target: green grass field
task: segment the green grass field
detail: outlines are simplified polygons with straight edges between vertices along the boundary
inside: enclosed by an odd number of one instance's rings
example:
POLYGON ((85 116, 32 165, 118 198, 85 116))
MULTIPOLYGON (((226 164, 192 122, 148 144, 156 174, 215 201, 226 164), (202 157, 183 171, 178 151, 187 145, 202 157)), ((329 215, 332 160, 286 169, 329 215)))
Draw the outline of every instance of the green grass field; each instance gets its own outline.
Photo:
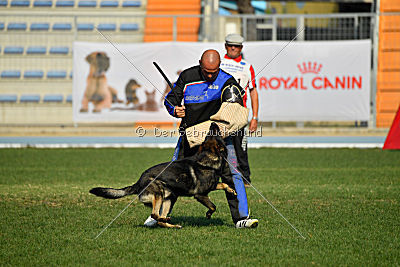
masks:
POLYGON ((172 215, 172 222, 182 224, 182 229, 145 228, 141 225, 151 212, 136 200, 98 239, 93 239, 133 198, 110 200, 94 197, 87 192, 90 188, 96 186, 122 187, 134 183, 145 169, 157 163, 170 160, 172 149, 0 149, 0 208, 1 220, 0 243, 0 265, 24 266, 29 265, 53 266, 58 265, 182 265, 190 266, 221 265, 377 265, 384 266, 400 264, 400 153, 395 151, 384 151, 377 149, 260 149, 249 151, 254 186, 305 236, 305 241, 252 189, 247 190, 252 215, 260 220, 259 228, 255 229, 235 229, 231 220, 229 210, 223 192, 211 192, 210 197, 218 207, 211 220, 205 218, 206 209, 192 198, 179 198, 172 215))

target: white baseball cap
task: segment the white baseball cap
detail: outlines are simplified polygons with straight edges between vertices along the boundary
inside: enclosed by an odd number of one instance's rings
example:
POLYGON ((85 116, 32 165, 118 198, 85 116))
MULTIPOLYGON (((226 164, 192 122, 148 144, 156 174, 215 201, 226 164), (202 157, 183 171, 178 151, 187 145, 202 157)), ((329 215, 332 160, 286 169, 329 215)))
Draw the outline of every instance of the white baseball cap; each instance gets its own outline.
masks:
POLYGON ((225 38, 225 40, 226 44, 237 45, 242 45, 243 41, 244 43, 244 39, 241 35, 237 34, 228 34, 225 38))

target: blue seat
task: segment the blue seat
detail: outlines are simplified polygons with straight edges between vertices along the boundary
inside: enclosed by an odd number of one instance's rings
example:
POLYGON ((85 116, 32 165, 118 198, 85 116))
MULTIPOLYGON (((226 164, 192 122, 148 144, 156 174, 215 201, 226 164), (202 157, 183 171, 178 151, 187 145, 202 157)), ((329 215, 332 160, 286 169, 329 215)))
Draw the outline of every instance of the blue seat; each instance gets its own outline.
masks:
POLYGON ((90 23, 80 23, 82 24, 78 24, 77 27, 78 31, 92 31, 94 28, 94 24, 90 23))
POLYGON ((29 7, 30 3, 30 1, 28 0, 12 0, 10 6, 15 7, 29 7))
POLYGON ((71 71, 69 77, 70 78, 72 79, 73 77, 73 71, 71 71))
POLYGON ((27 28, 27 27, 26 23, 8 23, 7 28, 7 30, 26 30, 27 28))
POLYGON ((17 95, 13 94, 3 94, 5 95, 0 95, 0 102, 5 103, 3 102, 7 102, 16 103, 17 101, 17 95))
POLYGON ((22 73, 18 70, 6 70, 1 72, 1 78, 20 78, 21 74, 22 73))
POLYGON ((107 1, 103 1, 100 3, 100 7, 118 7, 119 4, 118 1, 112 0, 105 0, 107 1))
POLYGON ((66 101, 68 103, 72 103, 72 96, 70 93, 68 96, 67 94, 66 101))
POLYGON ((52 29, 54 30, 69 31, 73 28, 72 27, 70 23, 54 23, 52 29))
POLYGON ((69 52, 69 47, 51 47, 49 52, 51 53, 49 54, 68 54, 69 52))
POLYGON ((24 47, 18 46, 6 46, 4 49, 4 54, 23 54, 24 50, 24 47))
POLYGON ((32 23, 30 26, 30 30, 33 31, 48 31, 49 29, 49 23, 32 23))
POLYGON ((99 25, 98 23, 97 29, 101 31, 115 31, 116 29, 116 24, 112 23, 100 23, 99 25))
POLYGON ((8 5, 8 1, 6 0, 0 0, 0 6, 7 6, 8 5))
POLYGON ((56 7, 74 7, 75 3, 75 1, 73 0, 58 0, 56 3, 56 7))
POLYGON ((53 3, 52 4, 52 0, 36 0, 35 2, 34 0, 33 6, 36 7, 51 7, 53 3))
POLYGON ((81 0, 80 2, 79 0, 78 7, 96 7, 97 3, 96 1, 86 0, 81 0))
POLYGON ((141 2, 139 1, 134 1, 126 0, 128 1, 124 1, 122 4, 122 7, 139 7, 141 6, 141 2))
POLYGON ((137 31, 139 28, 138 24, 134 23, 122 23, 120 26, 120 30, 123 31, 137 31))
POLYGON ((32 102, 36 103, 40 102, 40 95, 36 94, 28 94, 26 95, 21 95, 20 99, 20 103, 32 102))
POLYGON ((67 74, 67 72, 65 71, 55 70, 51 70, 47 72, 47 78, 66 78, 67 74))
POLYGON ((3 30, 5 26, 5 24, 4 23, 0 23, 0 30, 3 30))
POLYGON ((47 94, 49 95, 44 95, 43 99, 43 103, 44 102, 50 103, 48 102, 62 103, 64 98, 63 95, 59 94, 47 94))
POLYGON ((40 70, 28 70, 24 72, 24 78, 43 78, 44 74, 44 72, 40 70))
POLYGON ((28 46, 26 53, 29 54, 46 54, 46 47, 44 46, 30 46, 29 48, 28 46))

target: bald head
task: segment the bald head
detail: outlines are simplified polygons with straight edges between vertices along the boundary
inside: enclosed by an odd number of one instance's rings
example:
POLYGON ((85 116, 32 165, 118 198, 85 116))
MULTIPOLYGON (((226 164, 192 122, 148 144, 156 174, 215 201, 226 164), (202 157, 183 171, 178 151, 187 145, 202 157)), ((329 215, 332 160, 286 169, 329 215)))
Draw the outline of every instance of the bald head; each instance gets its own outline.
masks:
POLYGON ((215 50, 209 49, 211 50, 207 50, 203 53, 199 62, 201 67, 202 72, 204 76, 207 81, 214 81, 217 76, 219 72, 220 61, 220 57, 219 53, 215 50))

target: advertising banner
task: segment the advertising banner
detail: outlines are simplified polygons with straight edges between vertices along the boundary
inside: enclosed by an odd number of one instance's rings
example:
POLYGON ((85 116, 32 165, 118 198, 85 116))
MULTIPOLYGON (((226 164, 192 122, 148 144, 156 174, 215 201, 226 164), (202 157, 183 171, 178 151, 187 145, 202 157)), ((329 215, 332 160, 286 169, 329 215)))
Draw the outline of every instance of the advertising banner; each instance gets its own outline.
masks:
MULTIPOLYGON (((253 65, 256 75, 256 81, 260 105, 259 117, 261 121, 368 120, 370 109, 370 41, 352 41, 328 42, 319 42, 275 42, 248 42, 244 44, 243 53, 244 58, 253 65)), ((202 52, 207 49, 216 49, 223 56, 225 52, 224 43, 195 43, 175 42, 120 44, 75 42, 73 60, 73 117, 75 122, 124 122, 147 121, 175 121, 163 107, 163 98, 168 91, 166 83, 154 66, 153 61, 158 63, 172 83, 177 79, 180 71, 198 64, 202 52)))

